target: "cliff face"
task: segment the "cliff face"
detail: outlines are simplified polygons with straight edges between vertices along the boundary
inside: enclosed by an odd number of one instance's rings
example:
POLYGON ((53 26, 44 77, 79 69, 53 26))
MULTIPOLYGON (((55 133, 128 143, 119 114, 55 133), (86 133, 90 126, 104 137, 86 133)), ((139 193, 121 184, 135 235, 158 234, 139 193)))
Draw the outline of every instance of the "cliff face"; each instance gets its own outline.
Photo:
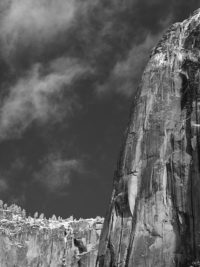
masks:
POLYGON ((114 179, 114 187, 110 205, 102 233, 99 249, 98 266, 103 267, 113 266, 128 267, 136 266, 141 267, 157 267, 190 266, 191 262, 200 259, 200 9, 187 20, 173 25, 166 33, 153 51, 148 64, 144 72, 137 96, 135 97, 125 141, 119 160, 114 179))
POLYGON ((64 220, 48 219, 50 220, 42 219, 24 218, 21 213, 18 213, 3 209, 0 209, 0 267, 58 267, 94 267, 96 262, 99 239, 103 223, 103 219, 99 218, 93 219, 88 219, 74 220, 71 218, 64 220))

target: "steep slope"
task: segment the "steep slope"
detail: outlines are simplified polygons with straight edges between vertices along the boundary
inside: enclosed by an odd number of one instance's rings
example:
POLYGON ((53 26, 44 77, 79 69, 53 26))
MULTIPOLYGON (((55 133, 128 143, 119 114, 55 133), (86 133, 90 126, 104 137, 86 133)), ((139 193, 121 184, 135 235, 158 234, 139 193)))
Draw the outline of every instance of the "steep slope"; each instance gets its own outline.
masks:
POLYGON ((141 83, 134 101, 129 124, 127 129, 125 141, 119 160, 114 179, 114 187, 110 205, 102 233, 99 249, 98 266, 103 267, 117 266, 124 267, 158 267, 189 266, 192 261, 200 259, 200 10, 197 10, 190 18, 180 23, 174 24, 166 33, 153 51, 148 64, 144 72, 141 83))
POLYGON ((0 267, 57 267, 94 267, 96 262, 99 239, 103 222, 103 218, 73 220, 73 218, 65 219, 67 220, 53 218, 48 220, 43 218, 26 218, 24 213, 21 209, 14 205, 9 208, 0 208, 0 267))

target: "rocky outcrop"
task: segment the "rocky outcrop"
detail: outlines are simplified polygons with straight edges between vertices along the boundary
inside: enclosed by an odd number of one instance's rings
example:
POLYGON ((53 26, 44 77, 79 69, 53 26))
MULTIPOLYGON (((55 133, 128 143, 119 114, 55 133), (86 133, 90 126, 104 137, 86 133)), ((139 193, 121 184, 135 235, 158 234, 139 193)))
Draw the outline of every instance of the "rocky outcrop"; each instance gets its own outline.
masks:
POLYGON ((59 218, 58 221, 55 217, 51 219, 25 217, 25 215, 14 206, 14 210, 0 208, 0 267, 65 267, 94 267, 96 262, 99 239, 103 222, 103 218, 73 220, 73 217, 65 220, 59 218))
POLYGON ((197 262, 200 258, 200 10, 197 10, 190 18, 180 23, 174 24, 166 33, 153 51, 148 64, 145 70, 136 96, 135 96, 125 140, 114 179, 114 186, 109 209, 101 236, 97 265, 101 267, 117 266, 122 267, 159 267, 190 266, 191 262, 197 262))

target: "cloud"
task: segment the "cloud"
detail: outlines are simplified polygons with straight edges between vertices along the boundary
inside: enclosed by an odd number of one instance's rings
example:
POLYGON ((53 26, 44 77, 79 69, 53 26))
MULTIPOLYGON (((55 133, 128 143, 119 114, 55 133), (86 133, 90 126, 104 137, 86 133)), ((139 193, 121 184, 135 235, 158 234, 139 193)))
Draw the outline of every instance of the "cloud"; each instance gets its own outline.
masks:
POLYGON ((106 83, 101 85, 97 87, 97 93, 100 95, 110 92, 120 93, 121 94, 128 97, 132 96, 136 91, 140 79, 145 66, 148 60, 149 55, 151 50, 159 38, 159 35, 148 35, 143 43, 137 45, 133 45, 126 58, 121 61, 117 62, 112 71, 109 78, 106 83))
POLYGON ((43 74, 44 68, 39 64, 35 64, 31 70, 26 75, 26 76, 18 80, 16 84, 10 88, 8 96, 4 99, 0 109, 0 139, 4 139, 12 137, 19 137, 33 121, 37 121, 43 123, 62 120, 63 116, 69 115, 73 113, 73 108, 77 105, 76 100, 75 93, 69 85, 72 83, 73 79, 87 71, 87 67, 80 64, 74 60, 59 58, 51 63, 44 71, 48 73, 43 74), (64 101, 64 109, 61 107, 64 101), (65 94, 65 101, 62 99, 65 94), (66 98, 67 93, 68 93, 68 97, 66 98))
POLYGON ((43 185, 49 191, 53 193, 59 194, 59 192, 62 193, 66 188, 67 185, 68 187, 73 176, 73 173, 80 173, 84 172, 84 165, 82 160, 80 159, 66 159, 62 157, 59 153, 55 154, 49 154, 43 161, 41 170, 34 175, 34 179, 43 185))
MULTIPOLYGON (((178 1, 175 6, 172 0, 167 1, 127 0, 123 1, 117 0, 107 1, 93 0, 2 0, 0 6, 2 11, 0 17, 0 43, 1 53, 0 58, 4 58, 7 63, 6 76, 0 82, 7 85, 0 108, 0 138, 14 138, 19 136, 35 121, 45 124, 49 119, 62 121, 64 112, 69 115, 75 106, 76 94, 72 85, 74 78, 81 79, 82 73, 87 72, 91 82, 91 88, 99 94, 113 92, 130 97, 135 91, 150 50, 166 27, 179 17, 177 8, 181 9, 181 2, 186 6, 186 1, 178 1), (67 97, 64 93, 68 92, 67 97)), ((194 0, 191 5, 190 9, 195 8, 198 3, 194 0)))
POLYGON ((20 66, 26 68, 36 61, 43 62, 63 55, 76 57, 87 60, 96 71, 99 79, 106 78, 107 73, 110 71, 120 57, 126 56, 127 52, 131 47, 135 43, 143 42, 146 34, 152 30, 159 31, 162 27, 159 23, 158 17, 164 19, 168 16, 169 6, 164 3, 161 4, 156 2, 153 7, 144 0, 142 6, 139 1, 132 1, 126 0, 122 2, 118 0, 106 1, 97 0, 95 1, 87 0, 84 1, 76 0, 11 0, 3 0, 4 6, 1 18, 0 35, 2 43, 2 49, 5 50, 5 59, 13 67, 20 66), (154 17, 151 16, 152 12, 146 12, 145 17, 143 10, 160 8, 164 4, 166 9, 158 9, 159 13, 154 12, 154 17))
POLYGON ((9 203, 14 203, 25 204, 28 199, 36 196, 32 195, 31 197, 32 190, 38 189, 38 193, 41 194, 41 192, 45 195, 51 193, 53 194, 63 196, 69 193, 68 188, 71 182, 75 175, 85 175, 85 166, 84 159, 80 158, 67 158, 61 154, 63 153, 53 151, 49 151, 49 153, 39 158, 37 164, 35 162, 31 163, 25 158, 20 158, 20 156, 11 163, 9 169, 1 169, 0 174, 0 191, 3 196, 8 199, 9 203))
POLYGON ((3 0, 1 4, 0 27, 0 35, 3 46, 6 52, 6 57, 8 57, 18 49, 21 44, 37 49, 37 46, 45 45, 58 35, 60 33, 69 28, 73 20, 75 12, 78 6, 77 1, 73 0, 7 0, 3 0), (30 46, 33 42, 35 47, 30 46))
MULTIPOLYGON (((167 1, 127 0, 124 1, 114 0, 109 1, 91 0, 4 0, 1 2, 0 29, 0 35, 1 49, 4 60, 8 63, 12 72, 19 76, 19 72, 33 67, 32 65, 39 62, 43 64, 60 57, 73 57, 86 62, 92 67, 95 74, 96 84, 102 84, 109 78, 111 73, 118 62, 124 60, 130 52, 133 46, 137 46, 143 43, 148 35, 156 35, 162 32, 164 28, 180 17, 179 12, 186 6, 188 1, 176 1, 176 5, 172 0, 167 1), (161 23, 167 20, 167 23, 161 23)), ((197 6, 197 1, 193 0, 189 5, 188 12, 197 6)))

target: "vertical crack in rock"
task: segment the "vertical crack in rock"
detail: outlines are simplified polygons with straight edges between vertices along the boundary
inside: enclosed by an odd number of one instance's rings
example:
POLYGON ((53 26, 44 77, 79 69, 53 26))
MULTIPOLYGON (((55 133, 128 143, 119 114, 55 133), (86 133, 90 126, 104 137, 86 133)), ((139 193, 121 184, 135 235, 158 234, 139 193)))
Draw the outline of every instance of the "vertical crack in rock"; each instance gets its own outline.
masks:
POLYGON ((152 52, 148 63, 142 76, 142 80, 132 105, 129 123, 115 173, 111 201, 102 232, 99 247, 97 266, 102 267, 181 267, 190 266, 192 262, 200 260, 200 10, 197 10, 189 19, 171 26, 166 32, 152 52))

